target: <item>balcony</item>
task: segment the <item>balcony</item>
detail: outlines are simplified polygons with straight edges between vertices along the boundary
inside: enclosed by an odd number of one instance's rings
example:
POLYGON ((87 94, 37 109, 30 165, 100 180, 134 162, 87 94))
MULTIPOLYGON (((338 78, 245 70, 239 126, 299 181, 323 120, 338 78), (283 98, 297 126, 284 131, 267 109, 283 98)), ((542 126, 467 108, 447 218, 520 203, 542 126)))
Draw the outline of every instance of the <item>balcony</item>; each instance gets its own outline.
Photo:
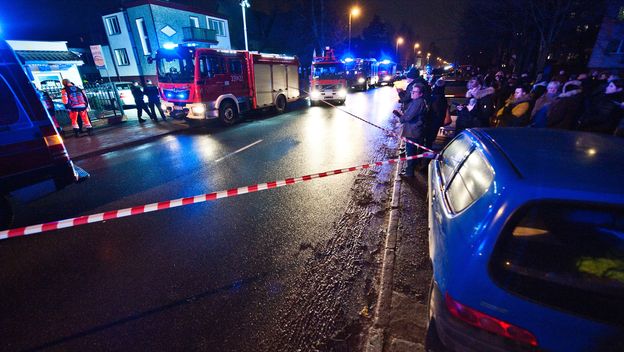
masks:
POLYGON ((216 37, 216 31, 212 29, 201 28, 195 27, 183 27, 183 42, 199 42, 213 44, 218 44, 216 37))

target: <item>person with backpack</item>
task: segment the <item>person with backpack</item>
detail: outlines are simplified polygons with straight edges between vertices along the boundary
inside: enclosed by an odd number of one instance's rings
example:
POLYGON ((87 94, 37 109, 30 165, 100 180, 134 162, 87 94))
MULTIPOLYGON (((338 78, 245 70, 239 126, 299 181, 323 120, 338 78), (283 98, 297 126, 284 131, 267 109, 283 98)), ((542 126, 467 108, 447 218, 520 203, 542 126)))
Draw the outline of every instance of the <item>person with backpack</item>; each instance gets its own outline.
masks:
POLYGON ((78 123, 79 115, 83 123, 83 126, 87 128, 87 132, 90 137, 92 134, 92 126, 86 111, 89 105, 88 100, 83 90, 71 83, 69 79, 63 79, 62 83, 64 87, 61 92, 62 100, 68 111, 75 137, 79 137, 80 131, 78 123))

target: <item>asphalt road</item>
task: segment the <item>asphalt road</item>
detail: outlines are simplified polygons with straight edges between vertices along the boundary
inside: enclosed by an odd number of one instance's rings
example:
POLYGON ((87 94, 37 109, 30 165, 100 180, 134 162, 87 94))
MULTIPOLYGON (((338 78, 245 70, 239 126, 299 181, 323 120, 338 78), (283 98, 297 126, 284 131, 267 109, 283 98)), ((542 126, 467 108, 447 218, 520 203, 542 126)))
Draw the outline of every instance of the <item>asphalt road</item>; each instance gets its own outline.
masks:
MULTIPOLYGON (((390 167, 345 174, 287 187, 39 235, 1 241, 0 300, 0 350, 51 350, 66 351, 131 350, 266 351, 287 350, 342 350, 352 345, 359 325, 358 313, 370 303, 377 250, 381 242, 390 167)), ((73 186, 18 209, 16 226, 26 225, 209 192, 368 163, 392 156, 392 140, 381 131, 330 107, 305 107, 277 116, 254 117, 228 129, 211 124, 149 143, 87 159, 77 163, 93 175, 87 182, 73 186)), ((387 128, 397 98, 393 88, 382 88, 350 95, 343 108, 387 128)))

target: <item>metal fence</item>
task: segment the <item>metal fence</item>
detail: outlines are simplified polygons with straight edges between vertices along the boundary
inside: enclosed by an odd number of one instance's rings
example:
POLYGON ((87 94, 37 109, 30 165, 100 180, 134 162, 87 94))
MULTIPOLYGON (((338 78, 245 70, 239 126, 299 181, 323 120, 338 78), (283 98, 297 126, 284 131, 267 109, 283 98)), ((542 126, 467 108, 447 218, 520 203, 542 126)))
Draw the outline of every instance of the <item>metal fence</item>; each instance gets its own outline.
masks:
MULTIPOLYGON (((106 120, 112 118, 120 118, 121 116, 118 100, 110 84, 104 84, 85 84, 83 90, 89 102, 88 116, 91 121, 106 120)), ((62 88, 43 88, 51 97, 55 106, 55 116, 61 126, 67 126, 71 125, 68 113, 62 101, 61 92, 62 88)))

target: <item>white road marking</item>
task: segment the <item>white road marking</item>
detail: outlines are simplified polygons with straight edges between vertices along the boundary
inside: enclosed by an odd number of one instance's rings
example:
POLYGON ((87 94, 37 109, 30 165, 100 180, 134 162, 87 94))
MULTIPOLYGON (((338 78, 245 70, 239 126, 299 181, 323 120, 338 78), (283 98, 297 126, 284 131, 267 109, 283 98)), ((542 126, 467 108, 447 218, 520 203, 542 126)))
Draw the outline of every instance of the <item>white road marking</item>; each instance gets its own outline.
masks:
POLYGON ((215 161, 215 162, 219 162, 226 158, 243 151, 263 141, 264 140, 260 139, 246 146, 239 149, 220 158, 216 160, 215 161))

